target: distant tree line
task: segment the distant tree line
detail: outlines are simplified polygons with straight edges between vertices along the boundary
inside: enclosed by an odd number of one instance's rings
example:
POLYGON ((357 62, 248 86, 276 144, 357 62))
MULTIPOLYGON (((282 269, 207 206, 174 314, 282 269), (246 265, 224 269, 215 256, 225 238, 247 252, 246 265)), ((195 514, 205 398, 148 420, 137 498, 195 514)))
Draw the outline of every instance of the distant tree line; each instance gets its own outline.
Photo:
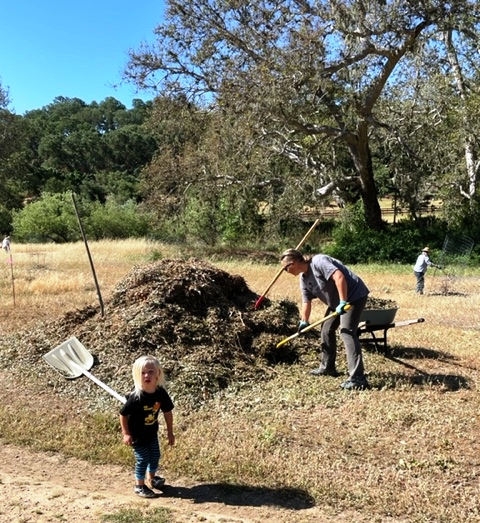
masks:
POLYGON ((167 241, 272 247, 290 244, 308 226, 299 219, 306 209, 321 209, 334 199, 344 211, 340 220, 322 228, 355 262, 378 258, 379 244, 389 245, 380 258, 401 261, 409 256, 407 251, 427 242, 440 247, 445 234, 468 235, 479 243, 480 210, 478 188, 480 134, 479 43, 480 7, 475 0, 400 2, 375 0, 366 4, 362 0, 310 2, 302 0, 261 0, 251 3, 210 0, 168 0, 165 21, 154 30, 159 42, 132 52, 123 76, 141 89, 156 89, 151 102, 135 100, 129 110, 112 97, 96 104, 60 97, 47 106, 19 116, 8 111, 8 92, 0 86, 0 226, 24 241, 71 241, 78 238, 77 228, 67 226, 73 214, 68 194, 74 192, 81 203, 89 234, 95 238, 146 235, 167 241), (392 194, 399 205, 409 210, 410 221, 388 226, 382 219, 379 198, 392 194), (443 201, 443 216, 423 218, 421 210, 433 200, 443 201))

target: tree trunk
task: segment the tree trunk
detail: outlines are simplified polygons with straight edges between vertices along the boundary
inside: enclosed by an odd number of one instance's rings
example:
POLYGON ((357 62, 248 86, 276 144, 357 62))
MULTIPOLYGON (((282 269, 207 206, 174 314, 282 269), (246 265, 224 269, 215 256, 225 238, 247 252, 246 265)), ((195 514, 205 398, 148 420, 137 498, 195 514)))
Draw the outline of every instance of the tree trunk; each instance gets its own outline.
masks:
POLYGON ((461 191, 461 193, 469 199, 470 206, 473 212, 476 206, 476 196, 478 171, 479 165, 477 159, 477 150, 475 144, 475 137, 471 136, 469 117, 468 113, 466 109, 468 100, 468 90, 466 86, 465 80, 453 42, 452 29, 445 34, 445 42, 449 61, 452 68, 453 74, 463 105, 464 146, 468 185, 467 192, 461 191))
POLYGON ((364 119, 357 124, 357 131, 356 140, 349 143, 349 148, 357 173, 360 178, 361 196, 364 206, 365 219, 369 228, 379 231, 384 228, 384 223, 382 219, 381 210, 377 195, 378 193, 374 179, 373 168, 368 140, 368 126, 364 119))

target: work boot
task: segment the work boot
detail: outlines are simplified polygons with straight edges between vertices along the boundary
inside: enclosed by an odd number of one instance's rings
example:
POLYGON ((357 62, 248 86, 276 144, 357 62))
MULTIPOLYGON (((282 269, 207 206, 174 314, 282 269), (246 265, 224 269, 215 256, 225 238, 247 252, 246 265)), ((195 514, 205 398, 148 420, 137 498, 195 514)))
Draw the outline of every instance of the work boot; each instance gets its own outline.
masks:
POLYGON ((310 374, 314 376, 326 376, 337 377, 340 375, 337 371, 336 369, 330 370, 319 367, 319 368, 310 371, 310 374))
POLYGON ((362 378, 356 378, 348 379, 339 386, 345 390, 366 390, 370 388, 370 386, 366 378, 364 377, 362 378))

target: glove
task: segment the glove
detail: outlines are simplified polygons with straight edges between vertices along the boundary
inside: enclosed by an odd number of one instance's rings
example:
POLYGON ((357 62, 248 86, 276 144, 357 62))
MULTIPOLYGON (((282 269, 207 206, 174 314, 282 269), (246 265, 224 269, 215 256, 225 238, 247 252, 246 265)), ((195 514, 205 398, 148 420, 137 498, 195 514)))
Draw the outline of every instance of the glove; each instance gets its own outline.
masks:
POLYGON ((309 326, 309 323, 310 322, 301 320, 299 323, 297 332, 299 332, 299 333, 305 328, 309 326))
POLYGON ((339 315, 341 315, 345 313, 345 306, 348 305, 348 302, 341 300, 339 304, 336 308, 335 312, 339 315))

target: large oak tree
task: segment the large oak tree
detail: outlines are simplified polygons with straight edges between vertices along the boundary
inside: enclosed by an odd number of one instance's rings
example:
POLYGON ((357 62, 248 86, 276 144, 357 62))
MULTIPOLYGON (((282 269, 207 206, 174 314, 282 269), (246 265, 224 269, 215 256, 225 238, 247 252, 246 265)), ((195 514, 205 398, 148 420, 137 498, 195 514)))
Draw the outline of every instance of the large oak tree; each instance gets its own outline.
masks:
POLYGON ((364 203, 366 221, 370 227, 380 230, 383 226, 374 175, 370 142, 376 131, 385 125, 374 112, 386 86, 394 80, 403 57, 415 53, 417 43, 435 33, 455 26, 465 13, 475 17, 478 7, 474 1, 413 0, 409 1, 383 0, 260 0, 256 2, 237 0, 168 0, 166 20, 155 29, 157 41, 152 45, 144 44, 136 51, 132 51, 124 76, 142 88, 154 88, 166 93, 185 93, 211 106, 239 114, 250 114, 250 121, 268 148, 296 162, 313 175, 319 197, 354 186, 364 203), (345 151, 350 155, 350 166, 337 168, 334 160, 345 151))

